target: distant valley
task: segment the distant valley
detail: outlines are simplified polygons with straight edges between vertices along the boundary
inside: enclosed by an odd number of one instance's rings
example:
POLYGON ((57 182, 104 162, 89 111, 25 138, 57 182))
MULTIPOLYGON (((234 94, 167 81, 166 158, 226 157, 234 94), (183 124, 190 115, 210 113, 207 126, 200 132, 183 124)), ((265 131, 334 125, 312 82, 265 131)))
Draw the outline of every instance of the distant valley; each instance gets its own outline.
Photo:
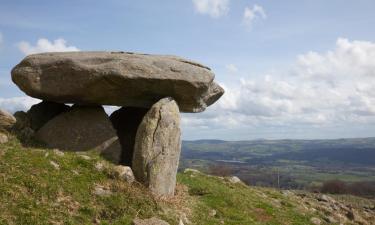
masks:
POLYGON ((284 188, 293 188, 300 189, 313 188, 320 185, 324 182, 330 180, 339 180, 347 182, 375 182, 375 138, 356 138, 352 139, 318 140, 264 140, 242 141, 205 140, 189 141, 183 141, 182 153, 180 164, 181 169, 188 167, 196 168, 209 173, 221 173, 235 175, 239 177, 247 183, 251 185, 268 186, 284 188))

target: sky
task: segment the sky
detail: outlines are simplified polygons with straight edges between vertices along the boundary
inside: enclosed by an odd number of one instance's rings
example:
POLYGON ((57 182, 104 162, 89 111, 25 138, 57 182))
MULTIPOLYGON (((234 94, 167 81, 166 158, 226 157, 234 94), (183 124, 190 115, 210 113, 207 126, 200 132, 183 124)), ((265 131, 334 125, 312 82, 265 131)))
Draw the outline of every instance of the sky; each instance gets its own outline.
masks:
POLYGON ((68 0, 62 1, 40 0, 31 1, 21 0, 0 1, 0 108, 10 111, 25 110, 39 101, 26 96, 10 80, 10 70, 28 54, 51 51, 90 51, 94 50, 129 51, 156 54, 173 54, 197 61, 210 67, 216 75, 216 79, 224 88, 226 93, 220 100, 202 113, 182 114, 182 131, 184 140, 203 139, 244 140, 257 139, 314 139, 368 137, 375 136, 375 28, 375 0, 286 0, 282 1, 266 0, 175 0, 151 1, 109 0, 105 1, 85 0, 68 0))

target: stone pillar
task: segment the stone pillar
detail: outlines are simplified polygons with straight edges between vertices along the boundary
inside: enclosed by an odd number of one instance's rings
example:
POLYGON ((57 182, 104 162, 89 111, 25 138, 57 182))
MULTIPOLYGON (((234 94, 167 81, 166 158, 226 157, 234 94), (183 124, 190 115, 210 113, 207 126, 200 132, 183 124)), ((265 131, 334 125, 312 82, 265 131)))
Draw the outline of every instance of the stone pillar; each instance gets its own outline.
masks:
POLYGON ((157 196, 173 196, 176 183, 176 177, 181 149, 180 115, 178 106, 172 98, 164 98, 153 105, 146 114, 139 126, 137 131, 134 152, 132 163, 132 168, 136 179, 144 184, 157 196))

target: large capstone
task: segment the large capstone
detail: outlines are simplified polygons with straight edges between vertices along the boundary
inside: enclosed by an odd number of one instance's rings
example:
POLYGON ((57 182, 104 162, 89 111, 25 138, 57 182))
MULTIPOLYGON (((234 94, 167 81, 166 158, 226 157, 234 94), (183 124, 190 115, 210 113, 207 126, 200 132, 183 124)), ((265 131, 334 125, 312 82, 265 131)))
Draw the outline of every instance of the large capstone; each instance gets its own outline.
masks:
POLYGON ((144 117, 139 127, 137 132, 133 158, 132 167, 135 176, 137 180, 145 184, 156 196, 172 196, 174 193, 176 182, 176 176, 181 148, 180 116, 179 109, 175 101, 171 98, 164 98, 153 105, 144 117))
POLYGON ((12 79, 27 95, 44 100, 65 103, 126 106, 150 108, 157 101, 165 97, 173 97, 178 104, 181 111, 186 112, 200 112, 213 103, 223 95, 224 91, 219 85, 214 82, 214 75, 209 68, 198 63, 174 56, 152 55, 121 52, 66 52, 64 53, 48 53, 36 54, 28 56, 12 70, 12 79))
POLYGON ((111 114, 110 119, 113 125, 117 132, 122 149, 121 158, 120 163, 124 165, 131 166, 134 149, 135 140, 138 127, 142 120, 145 114, 147 113, 148 109, 143 108, 131 107, 123 107, 116 111, 111 114))
POLYGON ((41 127, 36 134, 37 139, 45 143, 48 147, 68 151, 80 151, 97 150, 99 151, 110 160, 116 163, 120 160, 121 148, 117 137, 116 132, 102 106, 73 106, 69 111, 58 115, 41 127))

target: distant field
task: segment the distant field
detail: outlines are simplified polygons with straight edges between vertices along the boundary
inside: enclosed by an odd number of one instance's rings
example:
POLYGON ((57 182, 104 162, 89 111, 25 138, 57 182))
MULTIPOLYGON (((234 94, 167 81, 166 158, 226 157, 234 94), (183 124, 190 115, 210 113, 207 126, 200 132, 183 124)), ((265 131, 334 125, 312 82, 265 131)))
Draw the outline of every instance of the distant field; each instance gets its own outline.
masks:
POLYGON ((356 139, 318 140, 265 140, 243 141, 202 140, 194 141, 183 141, 182 154, 180 168, 193 167, 208 172, 216 165, 228 167, 232 173, 240 177, 248 183, 253 185, 270 186, 286 188, 304 188, 319 185, 323 182, 329 180, 337 179, 348 182, 369 181, 375 181, 375 138, 360 138, 356 139))

